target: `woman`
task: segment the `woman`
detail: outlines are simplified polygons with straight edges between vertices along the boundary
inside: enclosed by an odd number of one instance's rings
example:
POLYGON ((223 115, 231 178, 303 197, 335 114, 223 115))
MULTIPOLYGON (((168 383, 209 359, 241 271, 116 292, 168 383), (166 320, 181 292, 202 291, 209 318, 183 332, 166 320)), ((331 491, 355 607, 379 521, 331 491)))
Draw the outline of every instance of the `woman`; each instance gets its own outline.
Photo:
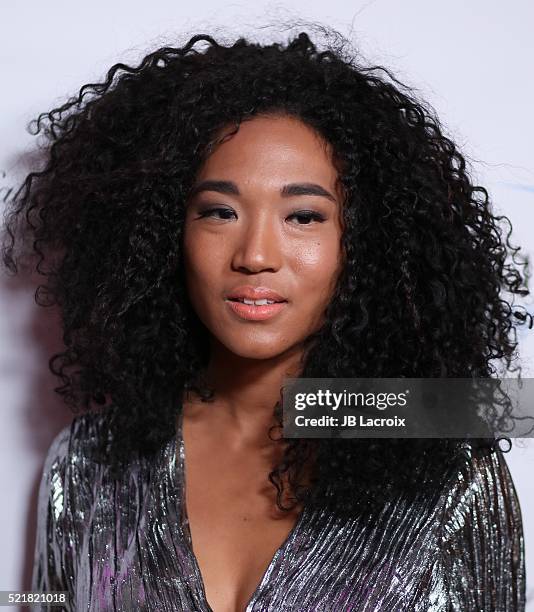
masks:
POLYGON ((226 47, 207 35, 195 36, 182 48, 160 48, 135 67, 116 64, 103 83, 84 86, 77 97, 38 119, 37 125, 50 139, 46 168, 30 175, 14 199, 7 223, 9 239, 3 262, 14 272, 16 237, 40 256, 37 267, 48 279, 37 295, 38 303, 61 306, 66 351, 52 357, 51 368, 64 382, 57 390, 71 405, 85 408, 51 443, 41 482, 33 590, 66 590, 68 610, 305 611, 509 611, 524 610, 524 549, 519 502, 502 452, 483 441, 390 439, 374 440, 284 439, 273 434, 281 425, 280 393, 284 377, 486 377, 496 373, 491 359, 504 359, 510 372, 516 344, 510 336, 525 316, 499 297, 501 288, 520 295, 527 290, 516 262, 506 263, 508 250, 483 188, 472 185, 461 153, 442 133, 437 117, 384 69, 361 67, 341 43, 320 53, 305 32, 286 44, 259 45, 241 39, 226 47))

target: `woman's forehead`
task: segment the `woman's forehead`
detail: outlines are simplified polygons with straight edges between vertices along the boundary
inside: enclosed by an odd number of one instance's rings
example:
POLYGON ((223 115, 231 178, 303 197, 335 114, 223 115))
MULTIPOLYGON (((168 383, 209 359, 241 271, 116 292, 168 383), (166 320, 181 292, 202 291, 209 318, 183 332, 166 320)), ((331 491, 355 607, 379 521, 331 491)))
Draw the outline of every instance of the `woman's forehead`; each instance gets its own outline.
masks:
POLYGON ((220 130, 218 142, 204 162, 198 173, 198 180, 213 177, 231 179, 240 183, 271 183, 277 187, 279 182, 316 182, 332 189, 338 174, 333 162, 331 148, 311 127, 296 119, 289 117, 257 117, 241 123, 236 133, 235 127, 220 130))

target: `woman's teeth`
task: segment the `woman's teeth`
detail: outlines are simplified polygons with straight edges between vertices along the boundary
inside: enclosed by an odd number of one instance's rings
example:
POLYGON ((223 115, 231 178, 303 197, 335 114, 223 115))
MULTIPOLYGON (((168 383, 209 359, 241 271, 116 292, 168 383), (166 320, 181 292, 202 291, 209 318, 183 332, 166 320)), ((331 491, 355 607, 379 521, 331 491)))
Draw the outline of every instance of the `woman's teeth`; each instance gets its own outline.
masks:
POLYGON ((262 305, 273 304, 276 302, 269 300, 265 299, 257 300, 250 300, 245 298, 241 299, 242 298, 236 298, 235 300, 246 304, 253 305, 261 306, 262 305))

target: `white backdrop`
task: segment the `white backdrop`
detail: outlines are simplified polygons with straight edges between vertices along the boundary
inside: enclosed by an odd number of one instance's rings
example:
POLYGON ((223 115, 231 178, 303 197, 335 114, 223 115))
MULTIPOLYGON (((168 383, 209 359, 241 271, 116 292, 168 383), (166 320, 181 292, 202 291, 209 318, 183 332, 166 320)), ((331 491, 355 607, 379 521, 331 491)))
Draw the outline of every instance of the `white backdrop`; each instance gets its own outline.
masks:
MULTIPOLYGON (((184 38, 202 32, 233 38, 241 34, 265 40, 286 38, 275 25, 278 20, 303 19, 327 24, 351 36, 365 59, 391 67, 399 79, 414 87, 435 107, 448 131, 472 161, 474 178, 489 189, 496 211, 506 214, 514 226, 512 240, 534 254, 534 182, 532 102, 534 91, 532 26, 534 22, 534 5, 527 0, 505 3, 494 0, 449 0, 440 4, 420 0, 394 1, 331 0, 325 4, 310 0, 288 0, 284 3, 228 3, 206 0, 202 3, 180 3, 167 0, 122 0, 79 3, 51 0, 45 4, 32 0, 22 3, 3 3, 0 54, 2 93, 0 97, 0 187, 10 187, 32 162, 34 139, 25 132, 25 125, 40 112, 50 109, 87 82, 98 81, 114 62, 138 60, 145 52, 163 44, 183 44, 184 38), (271 28, 260 30, 259 26, 271 23, 271 28)), ((0 275, 0 420, 3 436, 0 452, 0 481, 3 493, 0 509, 0 590, 29 589, 35 532, 36 493, 44 456, 54 434, 72 418, 52 390, 60 383, 48 372, 47 361, 53 352, 61 349, 60 332, 54 312, 34 305, 35 279, 12 280, 0 275)), ((522 440, 507 456, 522 506, 527 554, 527 574, 534 574, 534 493, 531 476, 534 469, 534 443, 522 440)), ((519 335, 524 377, 533 376, 534 329, 519 335)), ((528 611, 534 612, 534 578, 527 581, 528 611)))

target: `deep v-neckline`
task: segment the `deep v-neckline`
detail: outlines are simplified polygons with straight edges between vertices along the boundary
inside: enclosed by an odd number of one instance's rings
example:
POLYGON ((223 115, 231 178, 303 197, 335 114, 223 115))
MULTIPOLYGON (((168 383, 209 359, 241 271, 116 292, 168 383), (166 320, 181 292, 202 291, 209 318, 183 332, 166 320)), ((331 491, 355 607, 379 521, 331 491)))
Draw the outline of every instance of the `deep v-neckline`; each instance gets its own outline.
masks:
MULTIPOLYGON (((183 436, 183 411, 181 408, 177 420, 176 434, 172 445, 175 461, 175 469, 173 473, 175 489, 178 493, 180 525, 187 544, 187 551, 194 568, 202 598, 202 603, 209 612, 214 612, 207 599, 204 581, 197 558, 194 552, 185 496, 186 489, 185 462, 185 446, 183 436)), ((295 523, 285 539, 276 550, 262 575, 260 580, 244 608, 241 612, 249 612, 252 604, 256 602, 267 580, 280 557, 289 553, 294 540, 298 533, 307 515, 307 505, 300 512, 295 523)))

